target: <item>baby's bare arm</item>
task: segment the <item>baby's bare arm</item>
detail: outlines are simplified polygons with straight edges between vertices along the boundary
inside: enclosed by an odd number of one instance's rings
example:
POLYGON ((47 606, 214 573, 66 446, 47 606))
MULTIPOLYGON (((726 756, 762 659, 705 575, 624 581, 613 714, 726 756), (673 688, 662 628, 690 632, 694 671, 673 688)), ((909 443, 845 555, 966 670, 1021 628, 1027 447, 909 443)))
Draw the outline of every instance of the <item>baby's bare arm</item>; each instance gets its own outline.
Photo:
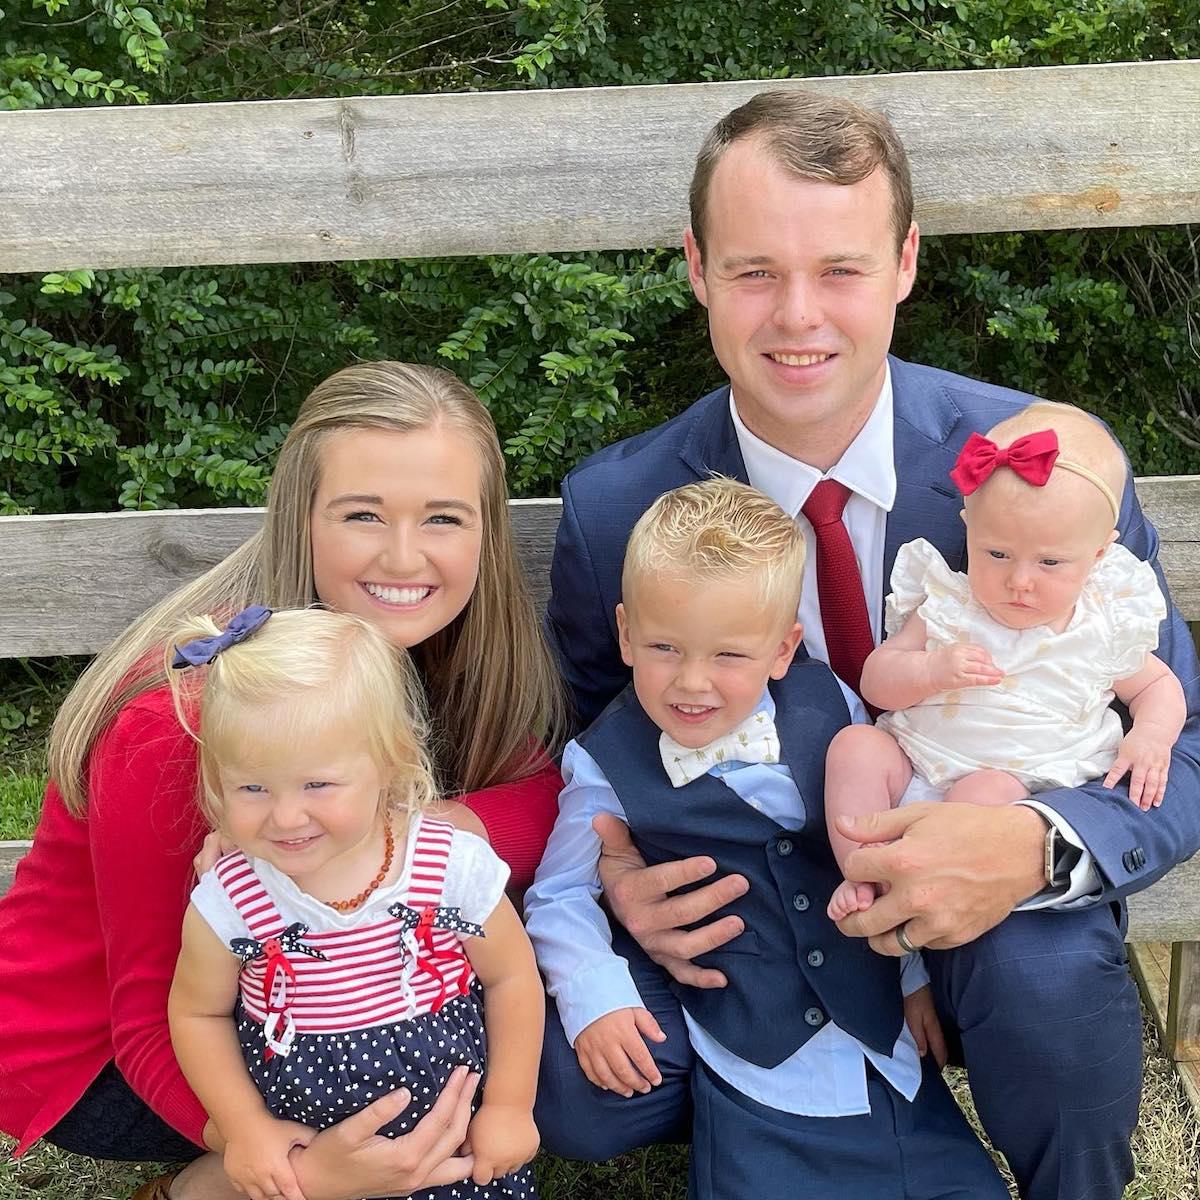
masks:
POLYGON ((1128 707, 1133 720, 1131 729, 1121 742, 1116 759, 1104 780, 1105 786, 1112 787, 1128 773, 1130 777, 1130 799, 1144 809, 1161 804, 1168 776, 1171 751, 1180 734, 1187 717, 1186 699, 1179 681, 1163 661, 1150 654, 1141 670, 1129 677, 1114 683, 1114 693, 1128 707))
POLYGON ((909 707, 942 692, 964 687, 987 686, 999 683, 1003 677, 984 648, 969 644, 957 644, 926 651, 927 632, 923 620, 915 613, 909 617, 900 631, 883 642, 865 661, 861 679, 862 696, 875 707, 894 711, 909 707))

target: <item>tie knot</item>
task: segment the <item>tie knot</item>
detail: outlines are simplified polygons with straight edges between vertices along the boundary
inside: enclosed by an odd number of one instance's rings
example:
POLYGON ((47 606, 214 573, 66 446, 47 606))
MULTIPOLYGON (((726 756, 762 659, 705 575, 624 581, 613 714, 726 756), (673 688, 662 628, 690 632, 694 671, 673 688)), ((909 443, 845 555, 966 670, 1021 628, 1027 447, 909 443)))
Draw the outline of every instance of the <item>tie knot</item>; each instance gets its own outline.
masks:
POLYGON ((846 504, 851 493, 846 485, 834 479, 826 479, 817 483, 801 510, 803 514, 815 528, 840 521, 846 504))

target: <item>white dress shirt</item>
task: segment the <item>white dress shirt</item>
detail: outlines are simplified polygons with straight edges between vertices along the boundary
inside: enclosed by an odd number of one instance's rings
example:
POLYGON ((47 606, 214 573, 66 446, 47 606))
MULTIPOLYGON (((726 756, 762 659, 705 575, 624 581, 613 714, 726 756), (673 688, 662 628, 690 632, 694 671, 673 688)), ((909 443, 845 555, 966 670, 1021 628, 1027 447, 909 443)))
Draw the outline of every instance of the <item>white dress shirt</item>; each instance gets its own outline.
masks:
MULTIPOLYGON (((851 490, 842 518, 854 546, 876 646, 882 639, 882 600, 890 584, 883 576, 887 516, 896 500, 893 393, 889 363, 878 400, 867 421, 836 464, 825 473, 773 447, 749 430, 739 415, 731 388, 730 413, 750 484, 776 501, 785 512, 794 517, 812 547, 812 527, 800 510, 819 481, 826 478, 838 480, 851 490)), ((1065 841, 1081 850, 1065 891, 1040 893, 1018 906, 1022 911, 1048 907, 1063 908, 1088 905, 1101 892, 1101 882, 1092 857, 1074 828, 1052 809, 1032 798, 1020 802, 1034 809, 1057 828, 1065 841)), ((811 656, 828 662, 817 586, 815 552, 807 555, 799 613, 806 648, 811 656)))

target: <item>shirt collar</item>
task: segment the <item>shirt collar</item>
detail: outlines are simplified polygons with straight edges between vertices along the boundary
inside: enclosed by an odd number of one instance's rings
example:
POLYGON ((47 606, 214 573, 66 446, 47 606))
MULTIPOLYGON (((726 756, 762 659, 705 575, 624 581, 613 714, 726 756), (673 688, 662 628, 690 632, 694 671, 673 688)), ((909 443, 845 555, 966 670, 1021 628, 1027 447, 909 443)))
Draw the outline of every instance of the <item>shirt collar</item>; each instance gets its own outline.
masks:
POLYGON ((889 513, 895 501, 896 487, 893 428, 893 393, 890 365, 885 359, 885 377, 879 398, 863 427, 835 465, 824 475, 816 468, 786 454, 757 436, 745 425, 738 413, 732 387, 730 393, 730 413, 750 484, 774 498, 786 512, 793 516, 798 513, 818 482, 825 478, 836 479, 880 509, 889 513))

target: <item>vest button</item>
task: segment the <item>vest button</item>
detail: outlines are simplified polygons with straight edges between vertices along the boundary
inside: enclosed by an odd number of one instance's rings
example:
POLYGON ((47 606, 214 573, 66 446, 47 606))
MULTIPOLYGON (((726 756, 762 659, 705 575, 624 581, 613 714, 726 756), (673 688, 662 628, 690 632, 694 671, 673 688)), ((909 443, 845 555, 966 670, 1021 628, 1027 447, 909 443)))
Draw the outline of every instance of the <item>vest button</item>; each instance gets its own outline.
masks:
POLYGON ((809 966, 816 968, 822 966, 825 960, 825 957, 822 951, 818 949, 814 949, 809 952, 807 956, 807 962, 809 966))
POLYGON ((793 851, 793 842, 789 839, 785 837, 781 837, 777 841, 776 845, 777 851, 780 856, 789 856, 793 851))
POLYGON ((808 910, 810 906, 810 900, 805 894, 797 892, 793 897, 792 902, 795 909, 800 912, 804 912, 808 910))
POLYGON ((804 1012, 804 1019, 807 1024, 814 1027, 819 1026, 824 1022, 825 1016, 819 1008, 811 1007, 804 1012))

